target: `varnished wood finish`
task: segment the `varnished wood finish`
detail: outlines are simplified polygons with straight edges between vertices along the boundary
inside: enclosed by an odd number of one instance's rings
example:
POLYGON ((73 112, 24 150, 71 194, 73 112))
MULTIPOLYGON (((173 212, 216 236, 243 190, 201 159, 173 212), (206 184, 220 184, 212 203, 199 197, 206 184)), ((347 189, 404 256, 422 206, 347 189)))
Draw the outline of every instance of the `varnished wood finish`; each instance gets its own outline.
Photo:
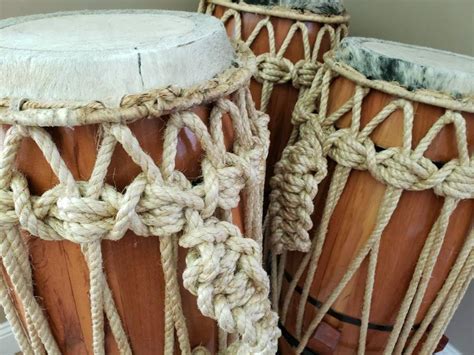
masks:
MULTIPOLYGON (((438 216, 444 200, 431 190, 422 192, 404 191, 397 208, 382 236, 379 253, 369 322, 381 325, 393 325, 401 303, 406 292, 422 248, 430 230, 438 216)), ((310 291, 311 298, 324 302, 345 273, 351 261, 368 238, 374 226, 378 210, 386 187, 375 179, 366 171, 353 170, 332 216, 323 250, 310 291)), ((464 242, 474 217, 474 200, 464 200, 459 203, 450 220, 444 243, 415 322, 419 324, 444 282, 464 242)), ((334 304, 332 310, 359 319, 361 315, 368 263, 367 258, 334 304)), ((372 139, 380 149, 402 145, 403 114, 397 110, 371 135, 372 139)), ((457 157, 457 150, 453 126, 447 126, 439 134, 424 155, 440 164, 457 157)), ((445 111, 441 108, 413 102, 415 114, 413 133, 413 147, 415 147, 428 130, 445 111)), ((342 331, 341 340, 335 354, 352 354, 357 350, 359 327, 338 320, 328 315, 324 320, 342 331)), ((355 84, 340 76, 332 83, 329 104, 329 113, 336 111, 353 93, 355 84)), ((382 108, 394 98, 389 95, 373 90, 364 101, 362 108, 362 126, 366 125, 382 108)), ((378 354, 385 347, 389 332, 368 329, 367 354, 378 354)), ((326 199, 329 182, 335 163, 331 162, 330 174, 322 183, 315 201, 314 225, 318 226, 326 199)), ((294 275, 304 254, 293 252, 287 258, 286 273, 294 275)), ((474 114, 464 113, 467 126, 469 150, 472 154, 474 148, 474 114)), ((297 291, 292 301, 285 326, 291 328, 294 322, 299 300, 297 291)), ((317 308, 307 302, 303 329, 307 327, 317 312, 317 308)), ((350 111, 335 124, 339 127, 350 126, 351 115, 350 111)), ((284 281, 282 296, 284 300, 288 283, 284 281)), ((303 287, 306 271, 298 286, 303 287)))
MULTIPOLYGON (((163 354, 164 338, 164 298, 165 285, 160 256, 159 237, 139 237, 129 231, 120 241, 102 241, 104 265, 106 273, 119 313, 135 354, 163 354)), ((88 270, 79 246, 68 241, 48 242, 23 233, 28 242, 33 270, 35 293, 48 316, 53 333, 63 354, 92 354, 92 336, 90 312, 88 270)), ((67 165, 77 180, 88 180, 96 158, 98 143, 98 125, 75 127, 47 128, 67 165)), ((19 169, 28 179, 31 193, 39 195, 59 183, 36 145, 31 139, 25 139, 22 144, 17 163, 19 169)), ((217 351, 217 328, 215 322, 201 315, 197 308, 195 297, 182 287, 181 294, 192 347, 204 344, 212 353, 217 351)), ((130 126, 143 148, 156 162, 161 162, 163 135, 167 117, 158 117, 134 122, 130 126)), ((197 139, 191 131, 185 128, 180 133, 176 166, 192 180, 200 176, 200 162, 203 152, 197 139)), ((120 191, 126 187, 141 171, 118 143, 106 179, 120 191)), ((225 141, 230 150, 234 137, 230 116, 224 116, 225 141)), ((118 354, 117 347, 107 324, 106 333, 106 354, 118 354)), ((243 204, 233 212, 234 222, 242 229, 243 204)), ((207 123, 208 107, 198 107, 194 110, 207 123)), ((179 249, 179 276, 184 268, 185 250, 179 249)))
MULTIPOLYGON (((295 88, 291 82, 281 84, 275 84, 269 103, 267 111, 270 117, 269 130, 270 128, 270 146, 269 155, 267 159, 267 187, 266 189, 268 193, 268 182, 273 174, 273 169, 276 162, 280 159, 282 151, 286 146, 293 127, 291 123, 292 113, 298 97, 299 89, 295 88)), ((271 22, 274 27, 276 51, 281 47, 291 27, 296 21, 275 17, 271 17, 271 22)), ((300 32, 297 32, 290 43, 284 57, 295 63, 304 58, 304 53, 302 37, 300 32)), ((255 27, 265 16, 257 14, 245 12, 241 12, 242 30, 242 40, 246 40, 250 35, 255 27)), ((268 33, 265 27, 259 34, 250 47, 256 56, 270 52, 268 33)), ((310 47, 313 51, 313 46, 317 35, 320 29, 324 25, 314 22, 304 22, 308 30, 310 47)), ((259 109, 261 102, 262 84, 253 79, 250 87, 254 101, 259 109)), ((329 35, 326 34, 323 39, 318 57, 318 61, 322 62, 322 57, 324 53, 330 49, 330 44, 329 35)), ((234 30, 234 20, 232 17, 226 24, 226 28, 229 36, 233 38, 234 30)), ((215 9, 213 15, 220 18, 228 8, 218 5, 215 9)))

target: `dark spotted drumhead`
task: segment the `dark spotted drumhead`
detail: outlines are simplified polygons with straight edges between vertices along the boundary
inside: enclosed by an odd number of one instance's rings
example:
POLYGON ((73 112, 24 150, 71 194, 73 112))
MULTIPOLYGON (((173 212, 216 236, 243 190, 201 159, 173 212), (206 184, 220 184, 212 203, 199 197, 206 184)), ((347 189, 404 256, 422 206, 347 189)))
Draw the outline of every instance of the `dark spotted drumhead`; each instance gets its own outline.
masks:
MULTIPOLYGON (((267 6, 277 6, 286 7, 298 10, 303 10, 310 11, 317 14, 328 15, 338 15, 344 12, 343 0, 245 0, 244 2, 248 4, 267 6)), ((243 2, 244 1, 238 0, 230 0, 235 3, 243 2)))
POLYGON ((443 92, 457 97, 474 96, 474 58, 467 56, 440 50, 381 40, 375 39, 355 37, 348 37, 343 40, 335 55, 336 60, 347 64, 372 80, 383 80, 389 82, 396 82, 410 90, 424 89, 443 92))

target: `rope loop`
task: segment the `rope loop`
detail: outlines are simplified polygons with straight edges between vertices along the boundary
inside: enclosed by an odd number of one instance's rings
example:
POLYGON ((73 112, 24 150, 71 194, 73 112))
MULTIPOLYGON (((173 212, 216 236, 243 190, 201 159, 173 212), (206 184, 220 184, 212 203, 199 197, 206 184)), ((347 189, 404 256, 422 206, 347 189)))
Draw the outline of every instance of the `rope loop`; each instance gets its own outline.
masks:
POLYGON ((322 64, 317 62, 304 60, 299 60, 294 66, 292 73, 292 83, 295 88, 300 88, 304 87, 306 88, 311 86, 313 81, 316 76, 318 71, 322 68, 322 64))
POLYGON ((255 75, 256 80, 261 83, 267 81, 273 83, 280 84, 288 82, 292 79, 292 74, 294 67, 293 63, 289 59, 285 58, 280 58, 273 56, 268 53, 257 56, 257 67, 258 71, 255 75))
MULTIPOLYGON (((0 259, 9 261, 8 276, 21 292, 22 305, 30 305, 32 324, 25 334, 24 350, 28 350, 30 341, 36 349, 44 339, 49 341, 45 349, 54 349, 55 343, 42 311, 30 301, 34 298, 31 275, 16 275, 28 269, 28 252, 18 247, 22 242, 19 227, 40 239, 51 241, 69 241, 80 245, 89 271, 91 312, 94 353, 103 353, 104 325, 105 313, 122 354, 129 355, 131 350, 103 270, 101 240, 120 240, 129 230, 142 237, 159 236, 166 291, 165 337, 167 350, 174 348, 174 332, 183 353, 191 352, 184 314, 181 305, 176 264, 178 243, 188 249, 187 266, 183 276, 184 286, 197 295, 198 306, 202 313, 216 320, 220 328, 235 335, 237 340, 227 349, 221 349, 226 353, 271 353, 276 351, 280 331, 268 298, 269 280, 262 266, 261 234, 259 206, 264 173, 264 163, 269 144, 268 116, 256 110, 247 87, 242 86, 228 95, 219 88, 220 96, 205 104, 211 105, 208 125, 185 104, 182 109, 166 113, 167 123, 163 132, 163 152, 160 166, 141 146, 139 139, 123 121, 101 123, 97 156, 89 181, 77 181, 51 136, 39 121, 36 126, 14 125, 8 129, 0 157, 0 259), (38 196, 31 196, 26 176, 14 169, 22 140, 29 137, 36 144, 60 183, 38 196), (192 182, 183 172, 176 170, 180 132, 186 128, 196 137, 203 152, 200 162, 201 179, 192 182), (141 171, 122 192, 106 183, 113 154, 118 143, 141 171), (241 196, 247 196, 243 219, 247 238, 232 221, 232 209, 239 207, 241 196), (230 117, 235 137, 231 149, 226 149, 223 121, 230 117), (37 337, 37 328, 43 332, 37 337)), ((181 95, 178 88, 154 91, 165 95, 158 99, 146 94, 125 98, 122 104, 152 115, 158 115, 167 104, 165 96, 168 91, 172 100, 181 95)), ((202 104, 207 96, 198 88, 196 93, 188 92, 188 98, 202 104)), ((224 84, 227 89, 233 86, 230 77, 216 80, 217 86, 224 84)), ((43 112, 54 113, 54 109, 42 108, 43 112)), ((31 109, 23 106, 25 114, 31 109)), ((7 300, 1 299, 2 304, 8 304, 7 300)))
POLYGON ((474 161, 472 158, 470 165, 459 165, 457 160, 453 160, 444 165, 438 175, 442 176, 442 172, 444 172, 446 176, 443 181, 444 182, 434 186, 434 190, 437 195, 444 196, 449 196, 460 199, 474 199, 474 161))

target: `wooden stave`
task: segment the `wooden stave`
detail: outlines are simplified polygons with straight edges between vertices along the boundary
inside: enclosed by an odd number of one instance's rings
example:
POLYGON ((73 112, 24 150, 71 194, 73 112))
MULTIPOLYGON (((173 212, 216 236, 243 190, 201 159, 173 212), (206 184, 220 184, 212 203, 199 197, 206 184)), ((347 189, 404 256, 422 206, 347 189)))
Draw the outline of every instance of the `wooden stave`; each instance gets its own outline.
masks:
MULTIPOLYGON (((164 353, 164 280, 159 249, 159 237, 139 237, 129 230, 120 241, 102 241, 102 249, 105 272, 120 316, 134 353, 164 353), (149 287, 141 282, 129 282, 138 271, 147 270, 143 278, 155 287, 149 287), (130 251, 135 251, 135 258, 129 257, 130 251), (134 258, 137 263, 129 263, 134 258), (140 294, 140 302, 135 298, 140 294)), ((92 354, 92 333, 90 313, 88 270, 79 245, 66 241, 53 242, 41 240, 21 231, 29 249, 36 297, 45 310, 54 336, 63 354, 92 354), (57 272, 73 274, 66 283, 64 277, 52 278, 57 272), (48 264, 48 259, 56 262, 48 264)), ((97 140, 98 124, 71 128, 65 127, 48 128, 65 162, 76 180, 87 180, 92 170, 97 150, 97 140)), ((17 168, 27 177, 31 193, 39 195, 55 186, 58 182, 38 147, 30 138, 25 138, 22 143, 17 160, 17 168)), ((181 294, 192 349, 200 345, 206 346, 210 352, 217 352, 218 340, 218 327, 214 321, 202 315, 197 307, 196 298, 180 284, 181 294)), ((181 171, 190 179, 198 179, 200 174, 200 158, 203 152, 197 138, 185 127, 179 136, 176 169, 181 171)), ((155 162, 159 162, 162 151, 162 144, 156 144, 166 124, 167 115, 139 120, 129 125, 145 151, 151 155, 155 162)), ((141 171, 118 143, 106 179, 107 183, 115 186, 119 190, 128 185, 141 171)), ((235 138, 231 117, 224 113, 223 120, 224 139, 227 149, 231 149, 235 138)), ((108 325, 106 325, 105 350, 107 354, 119 354, 114 338, 108 325)), ((244 232, 243 218, 246 200, 242 201, 232 212, 234 223, 244 232)), ((201 105, 192 109, 207 125, 210 111, 210 105, 201 105)), ((184 269, 186 250, 179 246, 178 279, 184 269)), ((24 319, 22 308, 18 302, 17 308, 24 319)), ((179 347, 175 338, 175 351, 180 354, 179 347)))
MULTIPOLYGON (((325 300, 347 269, 348 264, 360 245, 368 236, 371 224, 375 223, 377 208, 366 208, 357 212, 357 202, 369 207, 372 201, 378 207, 386 187, 373 178, 369 172, 353 170, 332 216, 325 244, 309 295, 312 299, 320 302, 325 300), (350 223, 348 217, 369 224, 362 239, 357 240, 357 245, 350 245, 351 240, 347 240, 343 243, 344 238, 339 236, 345 227, 350 233, 350 223), (345 255, 339 255, 339 260, 331 254, 330 250, 346 245, 345 255), (366 191, 359 191, 363 185, 366 191)), ((390 254, 391 244, 387 241, 398 242, 396 224, 410 219, 424 222, 417 233, 414 227, 410 234, 416 243, 405 242, 405 251, 411 251, 411 265, 405 265, 406 275, 402 280, 385 283, 396 285, 397 293, 390 289, 385 290, 382 297, 378 295, 383 283, 380 279, 380 275, 395 275, 389 268, 383 269, 378 261, 373 295, 378 299, 372 302, 370 322, 376 325, 392 326, 413 271, 424 241, 442 205, 442 199, 431 190, 413 192, 404 190, 401 200, 393 217, 383 234, 378 259, 384 259, 385 263, 396 263, 395 257, 388 262, 386 257, 390 254), (394 298, 392 307, 387 307, 387 296, 394 298), (426 205, 434 207, 431 211, 422 211, 426 205)), ((474 219, 474 200, 461 201, 451 217, 445 240, 433 273, 436 282, 430 282, 414 324, 420 323, 434 299, 456 258, 469 231, 471 221, 474 219)), ((331 311, 360 320, 368 261, 367 257, 362 265, 331 308, 331 311), (340 301, 346 296, 346 301, 340 301)), ((379 149, 402 145, 402 114, 397 110, 370 136, 379 149)), ((424 155, 436 163, 441 164, 456 157, 457 151, 453 127, 445 127, 437 136, 424 155)), ((417 102, 412 102, 415 113, 413 136, 413 147, 417 144, 431 126, 444 112, 443 108, 417 102)), ((334 354, 353 354, 357 349, 359 328, 327 314, 323 321, 341 331, 341 338, 334 354)), ((340 75, 331 84, 328 106, 328 116, 354 94, 355 83, 340 75)), ((373 89, 363 101, 361 123, 363 128, 378 111, 397 97, 373 89)), ((320 220, 335 162, 329 159, 329 174, 320 185, 318 194, 314 200, 315 212, 312 217, 314 228, 310 233, 311 237, 320 220)), ((387 341, 389 333, 369 329, 367 337, 367 354, 381 353, 387 341)), ((468 147, 470 155, 474 150, 474 113, 463 112, 467 127, 468 147)), ((285 272, 290 275, 295 273, 303 254, 298 252, 288 252, 285 272)), ((317 313, 317 307, 307 303, 303 326, 303 332, 317 313)), ((297 313, 298 303, 292 300, 288 313, 290 320, 286 322, 290 331, 296 333, 292 323, 297 321, 290 316, 297 313)), ((336 122, 336 128, 350 127, 351 111, 336 122)), ((283 302, 288 283, 284 276, 281 300, 283 302)), ((306 270, 298 283, 298 287, 303 288, 306 270)), ((281 343, 288 350, 288 342, 282 338, 281 343)))

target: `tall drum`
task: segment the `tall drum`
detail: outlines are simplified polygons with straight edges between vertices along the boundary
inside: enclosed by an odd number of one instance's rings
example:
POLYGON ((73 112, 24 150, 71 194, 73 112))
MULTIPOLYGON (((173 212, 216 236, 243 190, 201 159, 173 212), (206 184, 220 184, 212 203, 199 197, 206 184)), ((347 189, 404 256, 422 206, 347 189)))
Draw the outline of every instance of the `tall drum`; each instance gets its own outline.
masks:
POLYGON ((0 21, 0 121, 6 133, 0 157, 0 248, 1 256, 0 299, 24 354, 175 354, 275 352, 279 331, 268 298, 269 281, 261 265, 261 201, 264 159, 268 149, 267 117, 255 109, 248 86, 255 62, 249 49, 241 44, 231 45, 222 24, 214 18, 196 13, 148 11, 75 12, 17 18, 0 21))
POLYGON ((270 0, 227 1, 223 0, 201 0, 200 11, 219 17, 224 22, 230 37, 244 40, 257 57, 257 71, 250 86, 252 94, 258 108, 270 115, 270 149, 267 161, 267 181, 273 173, 274 166, 288 142, 293 128, 291 121, 292 113, 297 100, 310 86, 314 78, 321 75, 323 54, 336 46, 340 39, 347 35, 347 25, 349 18, 345 11, 341 0, 326 0, 308 1, 292 0, 288 1, 270 0))
POLYGON ((298 102, 294 117, 299 124, 296 142, 286 148, 272 181, 270 229, 274 251, 272 275, 275 307, 279 309, 285 339, 281 343, 283 355, 292 353, 289 343, 293 344, 298 354, 304 351, 315 351, 312 345, 318 330, 336 328, 338 332, 331 351, 337 354, 392 354, 432 354, 473 276, 474 254, 474 58, 437 50, 363 38, 345 38, 338 50, 325 55, 325 70, 320 84, 315 81, 305 97, 298 102))

